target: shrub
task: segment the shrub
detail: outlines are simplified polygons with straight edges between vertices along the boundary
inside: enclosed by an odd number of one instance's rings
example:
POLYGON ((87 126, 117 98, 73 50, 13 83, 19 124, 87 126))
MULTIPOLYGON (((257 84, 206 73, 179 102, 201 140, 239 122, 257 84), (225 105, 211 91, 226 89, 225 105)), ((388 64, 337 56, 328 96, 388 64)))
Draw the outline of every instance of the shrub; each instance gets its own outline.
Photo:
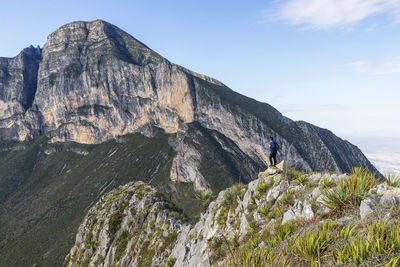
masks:
POLYGON ((322 193, 324 197, 324 205, 333 210, 341 210, 348 207, 359 205, 362 200, 367 198, 369 190, 377 186, 378 182, 376 176, 365 169, 355 168, 349 177, 344 179, 340 180, 335 188, 331 189, 325 189, 322 193))
POLYGON ((118 238, 116 241, 116 244, 117 248, 115 254, 115 261, 117 262, 121 259, 125 252, 129 239, 129 233, 128 231, 124 231, 118 238))
POLYGON ((286 180, 290 181, 295 180, 296 180, 300 177, 303 176, 302 172, 297 170, 295 170, 289 167, 286 167, 284 171, 284 173, 286 180))
POLYGON ((125 216, 126 215, 121 212, 123 211, 118 210, 117 212, 112 215, 109 221, 108 232, 108 234, 111 239, 113 239, 116 233, 117 233, 121 226, 122 221, 125 216))
POLYGON ((294 221, 292 221, 282 225, 280 224, 276 224, 274 229, 276 238, 280 241, 282 241, 286 240, 286 238, 297 230, 297 223, 294 221))
POLYGON ((177 258, 171 257, 167 259, 166 264, 168 267, 173 267, 175 265, 176 259, 177 258))
POLYGON ((305 185, 306 184, 308 180, 305 176, 301 175, 297 177, 296 180, 297 184, 301 185, 305 185))
POLYGON ((334 186, 335 184, 334 182, 327 178, 322 178, 321 181, 321 186, 324 188, 330 188, 334 186))
POLYGON ((257 189, 256 187, 257 192, 264 193, 267 191, 268 187, 268 186, 265 181, 266 180, 262 179, 261 180, 257 186, 257 189))
POLYGON ((224 192, 224 196, 222 204, 227 207, 231 208, 235 208, 237 205, 237 197, 242 197, 245 190, 245 186, 242 184, 236 184, 231 187, 224 192))
POLYGON ((265 204, 261 206, 260 207, 258 210, 259 213, 264 216, 267 216, 269 212, 269 206, 266 204, 265 204))
POLYGON ((386 184, 389 186, 396 187, 400 187, 400 177, 395 175, 388 175, 386 178, 386 184))
POLYGON ((208 192, 199 192, 195 194, 197 195, 196 196, 194 200, 198 202, 198 206, 202 208, 204 210, 202 211, 206 211, 209 205, 215 198, 216 197, 208 192))

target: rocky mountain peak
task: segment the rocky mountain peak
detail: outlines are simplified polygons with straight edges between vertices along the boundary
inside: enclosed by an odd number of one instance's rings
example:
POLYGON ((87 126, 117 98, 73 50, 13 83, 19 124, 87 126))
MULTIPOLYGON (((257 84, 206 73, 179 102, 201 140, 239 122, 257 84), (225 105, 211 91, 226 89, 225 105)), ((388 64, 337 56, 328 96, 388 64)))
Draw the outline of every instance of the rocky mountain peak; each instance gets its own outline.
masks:
POLYGON ((92 54, 96 51, 108 52, 122 59, 131 63, 140 64, 148 63, 148 62, 157 58, 161 60, 161 57, 151 50, 145 45, 127 33, 115 26, 103 20, 88 21, 90 22, 80 21, 73 22, 63 26, 48 36, 47 41, 44 47, 45 54, 62 53, 72 53, 77 51, 81 54, 92 54))

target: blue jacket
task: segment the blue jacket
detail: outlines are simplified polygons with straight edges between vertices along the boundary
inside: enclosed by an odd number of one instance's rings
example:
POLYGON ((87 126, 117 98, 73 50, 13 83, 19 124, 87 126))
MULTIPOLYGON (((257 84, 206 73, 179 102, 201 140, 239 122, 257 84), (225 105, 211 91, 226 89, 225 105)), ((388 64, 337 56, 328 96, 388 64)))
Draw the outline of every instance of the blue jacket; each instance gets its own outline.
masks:
POLYGON ((270 141, 270 152, 273 152, 276 148, 276 142, 274 139, 271 143, 270 141))

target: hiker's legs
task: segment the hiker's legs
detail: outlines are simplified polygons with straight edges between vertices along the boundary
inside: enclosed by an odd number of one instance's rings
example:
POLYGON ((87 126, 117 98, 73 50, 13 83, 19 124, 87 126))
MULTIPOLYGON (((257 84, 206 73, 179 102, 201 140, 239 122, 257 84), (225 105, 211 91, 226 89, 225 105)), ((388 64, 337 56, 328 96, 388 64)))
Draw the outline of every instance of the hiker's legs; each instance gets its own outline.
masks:
POLYGON ((276 150, 271 153, 273 164, 271 165, 275 166, 276 164, 276 159, 277 151, 276 150))
POLYGON ((277 152, 276 150, 272 152, 271 151, 269 158, 270 164, 271 166, 275 166, 276 164, 276 156, 277 152))

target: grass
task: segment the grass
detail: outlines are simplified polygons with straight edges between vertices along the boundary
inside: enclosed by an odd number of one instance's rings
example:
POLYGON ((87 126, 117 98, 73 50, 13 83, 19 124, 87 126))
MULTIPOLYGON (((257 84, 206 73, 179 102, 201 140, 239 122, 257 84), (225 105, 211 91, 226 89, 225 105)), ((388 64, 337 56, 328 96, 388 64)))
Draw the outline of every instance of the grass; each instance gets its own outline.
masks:
MULTIPOLYGON (((380 220, 381 216, 377 214, 366 221, 353 220, 349 221, 334 221, 338 214, 348 214, 358 209, 360 202, 368 196, 368 192, 380 182, 375 175, 363 169, 353 169, 348 177, 333 184, 328 180, 320 182, 323 189, 324 197, 331 196, 331 198, 325 198, 331 208, 345 212, 343 213, 332 213, 322 222, 320 217, 304 225, 300 220, 281 225, 279 219, 282 214, 282 208, 290 199, 290 194, 275 207, 270 207, 264 204, 258 207, 257 211, 262 215, 270 218, 274 217, 278 219, 273 227, 268 226, 262 230, 254 220, 248 219, 249 225, 247 236, 239 238, 239 245, 234 246, 230 243, 226 244, 223 239, 214 240, 213 248, 217 248, 213 253, 219 257, 213 257, 213 265, 225 258, 224 266, 320 266, 359 266, 383 266, 390 267, 397 266, 400 262, 400 222, 396 216, 386 222, 380 220), (227 245, 231 248, 233 256, 229 252, 227 245)), ((396 214, 400 213, 399 209, 392 208, 390 212, 396 214)))
POLYGON ((386 176, 386 184, 389 186, 396 187, 400 187, 400 177, 397 175, 391 174, 386 176))
POLYGON ((345 209, 350 207, 359 205, 361 201, 367 198, 369 190, 377 186, 379 182, 375 175, 376 174, 371 173, 365 169, 360 168, 356 168, 351 172, 350 176, 339 181, 335 187, 331 189, 326 189, 322 191, 324 198, 324 205, 333 210, 333 211, 337 211, 345 209))
POLYGON ((116 243, 117 248, 115 253, 115 257, 114 261, 117 262, 121 259, 124 254, 126 250, 129 239, 130 236, 128 231, 125 231, 117 238, 116 243))
POLYGON ((287 239, 287 237, 294 233, 297 229, 298 226, 296 221, 292 221, 282 225, 280 224, 276 224, 274 229, 275 233, 275 235, 278 241, 283 241, 287 239))
POLYGON ((108 234, 110 238, 114 237, 120 228, 121 227, 121 223, 123 219, 126 216, 122 213, 123 212, 119 210, 111 216, 109 223, 108 230, 108 234))
POLYGON ((336 184, 333 181, 325 177, 321 179, 321 184, 322 188, 328 189, 334 186, 336 184))
POLYGON ((305 178, 304 177, 303 174, 301 171, 297 170, 294 169, 289 167, 285 167, 284 172, 283 171, 286 180, 290 181, 302 179, 301 177, 305 178))
POLYGON ((297 184, 302 185, 306 185, 308 181, 308 180, 305 176, 301 175, 299 176, 297 176, 296 180, 297 184))
POLYGON ((281 206, 289 205, 292 204, 293 200, 293 195, 296 193, 293 191, 289 191, 281 197, 278 201, 278 204, 281 206))
POLYGON ((269 206, 266 204, 261 205, 258 209, 258 211, 261 215, 266 216, 267 216, 270 211, 269 206))
POLYGON ((220 206, 220 211, 217 217, 217 222, 220 228, 224 228, 226 226, 227 218, 229 211, 234 210, 238 205, 238 198, 242 199, 243 198, 246 191, 246 186, 242 184, 236 184, 224 191, 223 199, 220 206))
POLYGON ((264 192, 265 194, 268 189, 268 186, 264 179, 261 179, 261 180, 258 184, 256 188, 256 191, 263 194, 264 192))

